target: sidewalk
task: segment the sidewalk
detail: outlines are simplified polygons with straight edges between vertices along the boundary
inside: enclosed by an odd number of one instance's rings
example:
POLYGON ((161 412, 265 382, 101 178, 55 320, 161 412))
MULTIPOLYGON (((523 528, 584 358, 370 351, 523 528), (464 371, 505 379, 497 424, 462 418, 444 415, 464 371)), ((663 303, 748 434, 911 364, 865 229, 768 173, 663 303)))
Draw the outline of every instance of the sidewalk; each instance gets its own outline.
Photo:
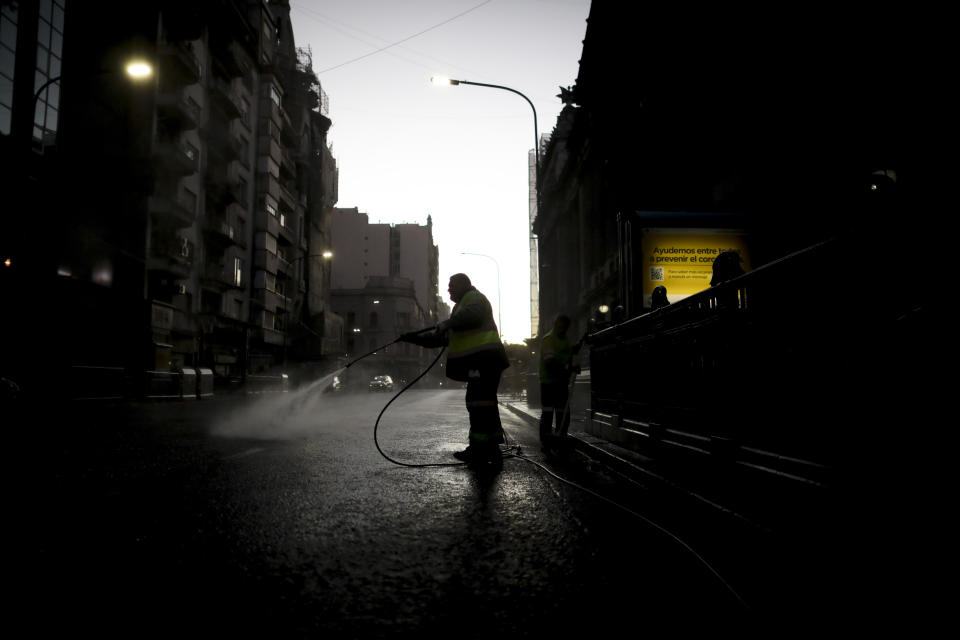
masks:
MULTIPOLYGON (((698 510, 751 529, 763 528, 757 522, 727 505, 721 504, 716 498, 703 494, 696 489, 693 482, 686 482, 679 476, 662 472, 656 460, 639 453, 586 432, 585 411, 573 413, 568 431, 568 440, 573 450, 608 472, 624 478, 630 483, 659 491, 680 501, 691 505, 698 510)), ((534 428, 539 429, 540 408, 529 406, 526 399, 500 395, 498 399, 501 406, 523 419, 534 428)))
MULTIPOLYGON (((585 432, 584 416, 574 414, 571 418, 568 433, 569 440, 574 449, 630 479, 668 483, 667 479, 660 476, 651 470, 652 460, 643 455, 585 432)), ((511 398, 500 396, 499 404, 523 419, 535 428, 539 428, 540 414, 540 407, 530 407, 525 399, 511 398)))

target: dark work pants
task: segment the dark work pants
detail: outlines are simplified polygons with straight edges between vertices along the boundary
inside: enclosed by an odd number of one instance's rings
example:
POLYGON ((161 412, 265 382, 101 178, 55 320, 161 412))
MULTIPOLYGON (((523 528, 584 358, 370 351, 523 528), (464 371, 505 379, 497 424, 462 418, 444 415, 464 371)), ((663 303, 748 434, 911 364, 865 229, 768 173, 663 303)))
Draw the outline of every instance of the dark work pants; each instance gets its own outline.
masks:
POLYGON ((480 368, 471 371, 467 382, 466 397, 466 404, 470 421, 469 442, 470 446, 492 447, 504 442, 497 398, 497 392, 502 372, 501 368, 480 368))
POLYGON ((553 442, 553 430, 554 416, 556 415, 557 430, 561 435, 566 435, 570 419, 570 414, 568 404, 568 397, 569 391, 565 382, 554 382, 552 383, 541 383, 541 405, 540 438, 542 446, 547 446, 553 442))

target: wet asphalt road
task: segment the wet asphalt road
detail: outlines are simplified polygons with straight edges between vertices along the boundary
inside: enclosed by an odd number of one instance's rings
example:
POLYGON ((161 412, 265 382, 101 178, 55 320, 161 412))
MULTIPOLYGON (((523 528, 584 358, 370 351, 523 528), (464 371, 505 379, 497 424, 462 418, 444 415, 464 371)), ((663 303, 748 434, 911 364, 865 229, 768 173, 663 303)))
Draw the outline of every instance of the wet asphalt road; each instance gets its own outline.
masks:
MULTIPOLYGON (((34 634, 91 632, 103 636, 182 635, 363 638, 414 637, 562 637, 609 632, 643 621, 682 625, 739 619, 740 611, 729 591, 680 545, 634 517, 552 477, 526 460, 506 459, 499 470, 482 474, 463 466, 408 468, 389 463, 374 447, 373 424, 390 395, 290 394, 161 404, 69 405, 31 409, 19 429, 8 474, 24 491, 15 492, 7 552, 15 593, 10 603, 17 619, 34 634)), ((405 393, 388 408, 377 431, 384 453, 406 463, 456 462, 450 454, 465 445, 467 423, 462 390, 414 390, 405 393)), ((529 458, 543 462, 534 429, 501 408, 505 431, 529 458)))

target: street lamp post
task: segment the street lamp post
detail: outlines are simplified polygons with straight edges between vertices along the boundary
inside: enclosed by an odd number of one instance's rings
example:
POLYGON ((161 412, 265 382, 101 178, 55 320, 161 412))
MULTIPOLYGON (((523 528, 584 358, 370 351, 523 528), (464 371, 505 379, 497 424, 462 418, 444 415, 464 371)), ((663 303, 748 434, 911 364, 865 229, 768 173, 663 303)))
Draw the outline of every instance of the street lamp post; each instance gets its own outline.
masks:
MULTIPOLYGON (((131 59, 127 63, 123 70, 129 78, 135 82, 142 82, 153 76, 153 67, 149 62, 139 59, 131 59)), ((37 103, 43 93, 47 90, 50 85, 61 80, 62 75, 58 75, 47 79, 36 91, 32 101, 33 109, 35 112, 37 103)), ((92 76, 112 75, 118 72, 116 70, 104 70, 93 73, 92 76)))
POLYGON ((498 301, 498 328, 501 339, 503 334, 501 311, 501 301, 500 278, 500 270, 498 262, 491 256, 483 254, 466 252, 461 252, 462 255, 473 255, 487 258, 493 261, 496 266, 497 272, 497 281, 498 291, 497 295, 498 301))
POLYGON ((537 196, 538 204, 539 202, 540 184, 539 151, 539 141, 536 110, 531 100, 521 92, 506 86, 462 80, 453 79, 440 76, 433 76, 430 81, 436 85, 468 85, 499 89, 511 92, 523 98, 530 106, 533 112, 534 126, 534 147, 536 164, 535 168, 537 196))

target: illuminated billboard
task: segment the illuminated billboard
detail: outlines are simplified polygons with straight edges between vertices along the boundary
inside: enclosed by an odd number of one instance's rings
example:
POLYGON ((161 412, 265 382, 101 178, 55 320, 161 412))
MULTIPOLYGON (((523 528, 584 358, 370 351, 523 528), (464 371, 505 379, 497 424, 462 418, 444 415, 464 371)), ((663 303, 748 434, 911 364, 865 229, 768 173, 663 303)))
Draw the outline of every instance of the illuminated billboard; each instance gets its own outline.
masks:
POLYGON ((713 261, 721 251, 732 250, 740 254, 744 271, 751 270, 746 234, 741 230, 718 229, 671 229, 649 228, 643 230, 641 243, 642 257, 641 275, 643 284, 644 307, 650 308, 653 289, 658 286, 666 287, 668 300, 673 303, 710 287, 713 261))

